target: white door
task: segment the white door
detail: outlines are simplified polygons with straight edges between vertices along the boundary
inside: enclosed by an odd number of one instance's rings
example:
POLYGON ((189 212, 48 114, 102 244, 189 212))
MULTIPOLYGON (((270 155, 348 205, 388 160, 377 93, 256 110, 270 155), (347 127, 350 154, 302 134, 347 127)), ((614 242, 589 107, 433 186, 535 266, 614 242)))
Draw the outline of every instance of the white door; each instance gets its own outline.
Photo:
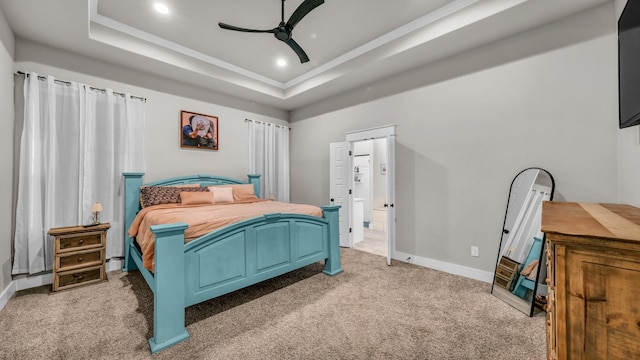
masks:
POLYGON ((386 165, 387 183, 387 188, 386 192, 387 198, 387 234, 387 264, 391 266, 391 258, 394 256, 393 251, 395 248, 395 205, 395 125, 391 125, 381 127, 351 132, 346 134, 346 141, 353 142, 376 139, 387 139, 387 161, 386 165))
POLYGON ((395 171, 395 132, 394 134, 387 135, 387 199, 388 203, 387 214, 387 265, 391 265, 392 252, 395 247, 395 171))
POLYGON ((350 142, 338 142, 330 144, 330 198, 331 204, 341 205, 339 212, 339 222, 340 246, 345 247, 352 247, 353 245, 349 230, 350 224, 350 183, 350 173, 351 163, 349 154, 350 152, 350 142))

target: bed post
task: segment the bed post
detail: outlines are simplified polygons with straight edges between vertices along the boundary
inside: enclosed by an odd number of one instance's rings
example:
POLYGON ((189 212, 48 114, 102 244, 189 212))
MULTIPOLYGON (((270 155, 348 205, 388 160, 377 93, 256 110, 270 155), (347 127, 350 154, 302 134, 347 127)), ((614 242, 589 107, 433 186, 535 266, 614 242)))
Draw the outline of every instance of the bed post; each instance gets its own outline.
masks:
POLYGON ((340 264, 339 229, 339 213, 340 205, 328 205, 326 206, 322 206, 324 217, 329 223, 329 244, 328 249, 329 255, 325 262, 325 267, 323 271, 325 274, 333 276, 343 271, 340 264))
POLYGON ((260 176, 262 175, 256 174, 250 174, 248 175, 249 183, 254 185, 254 189, 256 196, 256 197, 260 198, 260 176))
POLYGON ((140 199, 140 188, 142 185, 142 179, 144 173, 125 172, 127 173, 123 173, 124 179, 124 240, 124 262, 122 270, 124 272, 136 270, 137 266, 130 255, 130 248, 132 245, 133 238, 130 238, 127 233, 129 228, 133 221, 139 209, 140 199))
POLYGON ((185 268, 184 247, 184 230, 189 226, 185 223, 175 223, 163 225, 156 225, 149 227, 155 236, 154 291, 154 337, 148 340, 152 353, 156 353, 187 339, 189 335, 185 327, 185 268))

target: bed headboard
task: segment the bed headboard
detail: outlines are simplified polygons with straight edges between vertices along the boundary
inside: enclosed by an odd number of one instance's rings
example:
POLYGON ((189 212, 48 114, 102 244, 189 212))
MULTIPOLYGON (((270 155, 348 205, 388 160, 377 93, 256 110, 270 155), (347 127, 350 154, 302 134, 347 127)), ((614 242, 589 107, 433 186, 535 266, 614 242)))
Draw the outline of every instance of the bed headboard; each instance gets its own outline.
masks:
POLYGON ((248 182, 226 177, 210 175, 195 175, 171 178, 167 179, 150 182, 145 184, 142 180, 144 173, 138 173, 129 172, 123 173, 124 179, 124 239, 128 239, 127 232, 137 213, 140 209, 140 187, 144 185, 153 186, 172 186, 184 184, 193 184, 197 183, 204 187, 212 185, 235 184, 253 184, 256 196, 260 198, 260 175, 252 174, 248 175, 248 182))

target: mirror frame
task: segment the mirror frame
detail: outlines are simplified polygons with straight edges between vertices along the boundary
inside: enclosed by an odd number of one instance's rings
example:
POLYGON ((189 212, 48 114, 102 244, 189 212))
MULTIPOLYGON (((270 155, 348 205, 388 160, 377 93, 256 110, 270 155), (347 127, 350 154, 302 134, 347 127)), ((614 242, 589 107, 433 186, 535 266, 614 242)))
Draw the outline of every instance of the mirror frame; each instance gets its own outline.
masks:
MULTIPOLYGON (((518 310, 522 311, 530 317, 533 316, 535 305, 535 296, 537 293, 540 274, 543 266, 541 266, 546 246, 546 234, 543 233, 540 254, 538 254, 539 264, 534 285, 532 299, 530 303, 529 313, 527 313, 512 304, 494 293, 496 271, 497 271, 500 262, 503 237, 506 231, 505 227, 509 210, 509 204, 511 197, 514 183, 520 175, 529 170, 537 170, 544 171, 549 177, 551 181, 551 193, 548 201, 553 201, 555 190, 555 180, 552 174, 548 171, 539 167, 530 167, 521 171, 512 179, 507 200, 507 204, 500 237, 500 243, 498 249, 497 257, 494 269, 494 276, 491 284, 491 294, 499 298, 518 310)), ((514 298, 518 295, 513 294, 514 298)))

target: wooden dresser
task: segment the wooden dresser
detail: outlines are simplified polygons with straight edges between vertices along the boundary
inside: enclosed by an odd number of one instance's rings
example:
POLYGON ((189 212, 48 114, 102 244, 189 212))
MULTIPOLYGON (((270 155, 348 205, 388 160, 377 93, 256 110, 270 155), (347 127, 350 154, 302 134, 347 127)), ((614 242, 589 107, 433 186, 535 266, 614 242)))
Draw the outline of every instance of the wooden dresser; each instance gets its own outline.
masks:
POLYGON ((49 234, 54 237, 54 259, 52 292, 73 288, 79 286, 107 280, 105 269, 105 258, 106 236, 107 230, 111 227, 108 222, 93 226, 77 226, 54 228, 50 229, 49 234))
POLYGON ((544 202, 542 213, 542 231, 546 233, 547 247, 547 268, 549 291, 547 310, 547 353, 549 359, 622 359, 626 360, 640 359, 640 209, 629 205, 555 202, 544 202))

